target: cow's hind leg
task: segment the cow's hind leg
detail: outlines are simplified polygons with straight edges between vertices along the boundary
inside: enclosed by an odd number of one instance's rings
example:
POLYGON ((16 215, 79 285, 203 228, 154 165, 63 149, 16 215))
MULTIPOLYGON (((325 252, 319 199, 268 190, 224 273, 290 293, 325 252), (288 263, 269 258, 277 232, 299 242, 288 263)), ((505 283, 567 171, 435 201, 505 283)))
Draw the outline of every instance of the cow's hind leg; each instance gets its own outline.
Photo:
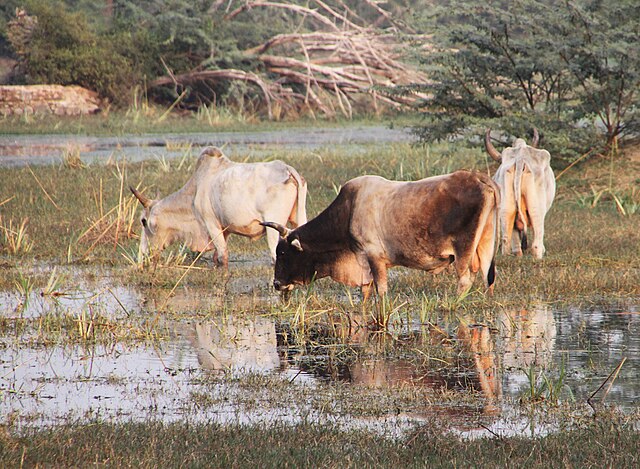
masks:
POLYGON ((477 256, 479 265, 487 290, 491 296, 493 292, 493 285, 495 281, 496 272, 495 263, 495 223, 488 222, 484 229, 479 243, 477 249, 477 256))
POLYGON ((545 252, 544 239, 544 214, 533 212, 535 213, 530 214, 531 220, 531 225, 533 233, 532 253, 534 257, 538 259, 542 259, 545 252))
POLYGON ((516 215, 515 211, 510 212, 506 211, 501 211, 500 217, 501 227, 501 242, 502 254, 506 255, 510 252, 516 255, 522 255, 520 248, 518 232, 514 229, 515 227, 516 215))

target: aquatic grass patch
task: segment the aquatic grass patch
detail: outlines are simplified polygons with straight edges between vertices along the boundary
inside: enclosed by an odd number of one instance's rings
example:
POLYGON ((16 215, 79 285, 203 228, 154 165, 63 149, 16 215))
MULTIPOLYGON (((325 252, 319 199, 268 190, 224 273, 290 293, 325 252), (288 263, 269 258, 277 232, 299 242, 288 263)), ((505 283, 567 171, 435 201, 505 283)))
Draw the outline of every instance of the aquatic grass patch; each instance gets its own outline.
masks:
POLYGON ((537 368, 533 362, 528 369, 524 370, 528 384, 527 390, 522 396, 522 402, 533 405, 543 403, 547 405, 558 405, 563 397, 571 401, 575 400, 571 390, 566 384, 566 369, 564 363, 562 363, 554 376, 548 371, 535 369, 537 368))
POLYGON ((69 145, 62 151, 61 157, 63 166, 72 169, 82 169, 85 165, 80 156, 81 152, 79 146, 69 145))
POLYGON ((89 306, 78 311, 62 310, 53 310, 34 318, 27 319, 19 317, 5 318, 2 324, 3 335, 19 337, 22 346, 57 346, 75 344, 111 344, 123 342, 151 342, 162 340, 166 333, 159 327, 148 328, 149 323, 145 321, 134 321, 130 319, 112 319, 106 316, 97 308, 89 306))

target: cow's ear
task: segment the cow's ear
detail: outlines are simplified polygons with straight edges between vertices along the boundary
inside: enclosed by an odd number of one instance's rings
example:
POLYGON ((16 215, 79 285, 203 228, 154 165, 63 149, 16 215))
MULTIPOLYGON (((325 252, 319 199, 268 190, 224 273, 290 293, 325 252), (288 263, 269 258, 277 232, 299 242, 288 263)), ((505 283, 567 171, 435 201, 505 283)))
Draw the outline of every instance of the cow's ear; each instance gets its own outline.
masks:
POLYGON ((294 238, 290 243, 290 245, 294 247, 297 250, 301 252, 303 251, 303 249, 298 238, 294 238))

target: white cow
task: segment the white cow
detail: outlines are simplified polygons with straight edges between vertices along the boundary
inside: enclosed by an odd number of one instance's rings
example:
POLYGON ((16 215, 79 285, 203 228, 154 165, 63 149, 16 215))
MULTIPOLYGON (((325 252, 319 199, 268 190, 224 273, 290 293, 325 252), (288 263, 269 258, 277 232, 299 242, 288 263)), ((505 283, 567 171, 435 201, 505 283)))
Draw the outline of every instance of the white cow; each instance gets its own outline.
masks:
POLYGON ((517 255, 522 255, 522 250, 527 248, 527 228, 531 227, 533 234, 532 252, 535 257, 541 259, 545 253, 544 240, 544 219, 554 200, 556 186, 554 174, 550 166, 550 155, 548 151, 536 148, 539 140, 538 133, 534 128, 534 138, 530 147, 523 139, 517 138, 512 147, 505 148, 500 154, 490 142, 490 128, 485 135, 485 147, 490 156, 501 164, 493 178, 500 188, 502 194, 500 208, 501 241, 503 254, 508 253, 508 244, 511 243, 511 252, 517 255))
MULTIPOLYGON (((307 187, 306 182, 294 168, 280 161, 252 163, 239 163, 231 161, 216 147, 205 147, 199 156, 194 174, 180 190, 160 200, 151 200, 135 189, 130 189, 144 208, 141 218, 143 228, 139 248, 139 263, 148 253, 156 254, 173 242, 181 241, 193 251, 203 252, 215 249, 214 261, 226 268, 228 264, 227 238, 232 233, 247 237, 253 240, 261 238, 265 233, 265 228, 259 223, 276 219, 283 224, 290 222, 293 227, 306 223, 306 201, 307 187)), ((267 240, 273 262, 276 257, 275 252, 279 237, 277 232, 267 230, 267 240)))

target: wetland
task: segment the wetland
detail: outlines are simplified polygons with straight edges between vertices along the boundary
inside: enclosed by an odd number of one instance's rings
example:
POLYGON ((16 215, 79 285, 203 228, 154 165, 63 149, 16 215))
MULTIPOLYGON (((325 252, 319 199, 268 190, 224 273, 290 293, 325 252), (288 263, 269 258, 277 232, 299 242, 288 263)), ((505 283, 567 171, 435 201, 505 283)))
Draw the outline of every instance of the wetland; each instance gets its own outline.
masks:
POLYGON ((637 443, 640 349, 640 239, 637 207, 638 162, 620 157, 575 167, 559 178, 556 199, 547 219, 545 259, 497 255, 498 272, 494 297, 485 296, 479 277, 467 297, 457 298, 453 271, 435 275, 399 268, 391 270, 389 296, 383 301, 362 301, 360 292, 325 279, 294 291, 286 301, 272 289, 273 271, 264 239, 253 242, 231 235, 229 272, 214 268, 211 260, 175 246, 142 270, 136 263, 140 209, 128 186, 162 197, 178 189, 189 178, 201 146, 215 144, 236 161, 282 160, 298 169, 308 182, 307 212, 311 219, 332 201, 342 183, 360 174, 379 174, 390 179, 411 180, 464 168, 496 172, 482 149, 450 144, 415 146, 410 132, 383 127, 232 133, 119 136, 0 135, 0 402, 3 430, 0 457, 6 464, 85 465, 94 460, 106 465, 152 465, 169 452, 172 464, 277 465, 286 460, 308 465, 421 463, 453 456, 461 464, 483 454, 499 466, 508 453, 524 464, 527 443, 549 451, 534 462, 552 461, 568 442, 581 441, 580 448, 616 440, 620 450, 597 455, 594 448, 565 458, 577 465, 600 462, 637 463, 636 456, 621 449, 637 443), (381 308, 389 321, 385 330, 371 327, 381 308), (294 443, 304 438, 311 440, 306 457, 294 443), (55 446, 63 441, 75 441, 65 450, 55 446), (216 462, 205 457, 211 451, 220 455, 216 462), (624 172, 615 189, 609 181, 624 172))

